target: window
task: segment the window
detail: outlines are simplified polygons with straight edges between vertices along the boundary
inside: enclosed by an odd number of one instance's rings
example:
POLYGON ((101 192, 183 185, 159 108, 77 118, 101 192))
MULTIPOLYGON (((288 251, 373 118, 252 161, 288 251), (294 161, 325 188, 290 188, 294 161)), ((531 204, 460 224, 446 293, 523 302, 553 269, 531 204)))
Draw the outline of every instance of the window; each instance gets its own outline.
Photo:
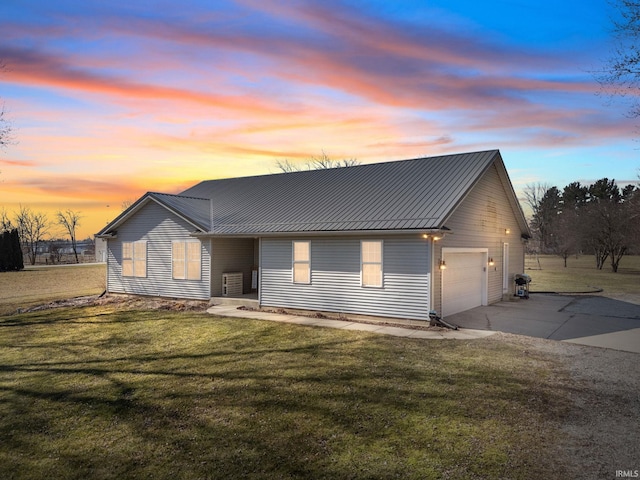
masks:
POLYGON ((362 286, 367 287, 383 287, 383 265, 382 261, 383 243, 380 239, 377 241, 361 241, 361 255, 362 273, 361 271, 362 286))
POLYGON ((122 276, 129 277, 147 277, 147 241, 137 241, 135 242, 122 242, 122 276))
POLYGON ((310 241, 293 241, 293 283, 300 283, 307 284, 311 283, 310 262, 310 241))
POLYGON ((197 240, 172 241, 172 275, 173 279, 201 280, 201 242, 197 240))

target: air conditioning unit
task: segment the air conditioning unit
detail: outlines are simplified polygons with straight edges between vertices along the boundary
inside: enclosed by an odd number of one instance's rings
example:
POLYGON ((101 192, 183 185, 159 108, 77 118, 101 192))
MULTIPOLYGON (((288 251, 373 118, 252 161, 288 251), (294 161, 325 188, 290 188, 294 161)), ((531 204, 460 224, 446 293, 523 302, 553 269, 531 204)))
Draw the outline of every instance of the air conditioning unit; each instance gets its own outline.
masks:
POLYGON ((222 273, 222 295, 226 297, 238 297, 242 296, 243 292, 243 272, 232 272, 228 273, 222 273))

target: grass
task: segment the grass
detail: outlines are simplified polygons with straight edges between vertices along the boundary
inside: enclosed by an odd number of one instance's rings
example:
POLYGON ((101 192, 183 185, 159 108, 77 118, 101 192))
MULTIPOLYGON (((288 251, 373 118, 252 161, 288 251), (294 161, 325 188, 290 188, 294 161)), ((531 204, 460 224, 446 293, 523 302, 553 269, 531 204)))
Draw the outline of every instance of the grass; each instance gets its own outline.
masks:
POLYGON ((6 315, 14 312, 18 309, 58 300, 62 300, 77 296, 100 294, 105 289, 106 269, 105 264, 92 264, 88 265, 61 266, 51 267, 35 267, 16 272, 0 272, 0 315, 6 315))
POLYGON ((603 295, 640 294, 640 256, 626 256, 622 258, 618 272, 614 274, 607 263, 602 270, 596 269, 594 256, 587 255, 567 258, 567 268, 564 267, 564 260, 558 256, 540 255, 539 257, 533 256, 527 256, 525 262, 526 273, 532 276, 531 292, 549 291, 561 293, 566 292, 592 292, 603 288, 603 295))
POLYGON ((98 307, 64 308, 0 317, 0 479, 220 478, 279 479, 449 478, 516 479, 559 478, 564 470, 555 461, 554 446, 559 434, 553 426, 568 405, 568 393, 558 386, 565 380, 551 358, 501 339, 466 341, 426 341, 240 319, 230 319, 189 312, 130 311, 107 305, 98 307))

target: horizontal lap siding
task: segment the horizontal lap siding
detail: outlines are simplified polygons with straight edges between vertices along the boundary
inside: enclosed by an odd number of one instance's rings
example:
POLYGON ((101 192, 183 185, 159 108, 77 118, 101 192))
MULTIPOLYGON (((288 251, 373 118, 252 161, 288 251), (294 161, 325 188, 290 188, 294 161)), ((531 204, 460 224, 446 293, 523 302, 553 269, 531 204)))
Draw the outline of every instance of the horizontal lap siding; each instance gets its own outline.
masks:
POLYGON ((195 228, 154 202, 150 202, 118 229, 117 238, 108 241, 108 291, 114 293, 125 293, 176 298, 210 299, 210 242, 206 240, 202 241, 201 281, 172 279, 172 240, 183 240, 190 239, 189 233, 195 228), (133 241, 147 240, 147 278, 129 277, 122 277, 122 242, 133 241))
MULTIPOLYGON (((436 261, 441 257, 441 247, 488 248, 488 258, 493 258, 495 266, 488 266, 488 303, 494 303, 501 300, 503 295, 503 243, 509 243, 509 275, 511 279, 515 273, 522 273, 524 268, 524 245, 520 238, 520 227, 511 206, 496 167, 492 166, 483 176, 445 224, 453 233, 445 236, 442 241, 437 242, 436 261), (510 229, 509 235, 504 231, 510 229)), ((434 292, 440 292, 440 274, 434 278, 434 292)), ((440 296, 436 294, 434 301, 436 310, 442 311, 440 296)))
POLYGON ((261 250, 261 305, 404 318, 427 319, 429 308, 429 243, 418 238, 374 238, 384 240, 383 261, 383 288, 362 287, 360 275, 360 239, 322 238, 311 240, 311 285, 292 284, 292 239, 263 239, 261 250))

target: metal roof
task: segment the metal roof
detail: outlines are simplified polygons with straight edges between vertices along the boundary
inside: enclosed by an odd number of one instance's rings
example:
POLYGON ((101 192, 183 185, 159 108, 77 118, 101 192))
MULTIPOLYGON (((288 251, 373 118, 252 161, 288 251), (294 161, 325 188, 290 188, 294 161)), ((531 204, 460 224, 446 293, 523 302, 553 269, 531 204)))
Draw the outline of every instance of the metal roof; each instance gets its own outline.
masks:
POLYGON ((172 211, 181 216, 187 221, 203 231, 209 231, 211 223, 211 203, 209 199, 182 195, 174 195, 158 193, 153 192, 149 194, 152 198, 172 211))
POLYGON ((148 203, 154 201, 183 219, 202 232, 206 232, 210 230, 211 221, 210 200, 205 198, 198 198, 189 196, 175 195, 153 192, 148 192, 144 195, 101 230, 95 236, 110 236, 114 234, 119 226, 148 203))
POLYGON ((357 166, 269 175, 204 181, 179 194, 211 199, 213 215, 211 233, 224 235, 287 232, 319 232, 365 230, 442 229, 444 220, 479 178, 496 159, 502 160, 497 150, 460 154, 357 166))
MULTIPOLYGON (((445 222, 487 169, 495 163, 507 189, 511 191, 510 200, 524 232, 528 232, 527 225, 510 183, 498 149, 480 152, 457 154, 339 168, 203 181, 177 195, 151 193, 147 195, 189 221, 202 232, 217 235, 254 235, 283 233, 406 230, 434 230, 446 228, 445 222)), ((112 230, 117 219, 102 232, 112 230)))

